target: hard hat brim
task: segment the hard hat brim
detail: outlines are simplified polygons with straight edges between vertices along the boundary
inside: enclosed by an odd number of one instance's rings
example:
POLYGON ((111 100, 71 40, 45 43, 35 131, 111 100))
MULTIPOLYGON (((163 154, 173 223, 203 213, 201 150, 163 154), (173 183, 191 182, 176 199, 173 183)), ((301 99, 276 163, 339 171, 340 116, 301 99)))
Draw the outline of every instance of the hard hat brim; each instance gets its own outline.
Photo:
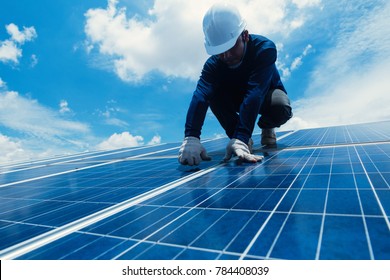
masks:
POLYGON ((234 37, 228 41, 220 45, 214 46, 207 44, 207 42, 204 43, 206 51, 209 55, 217 55, 225 52, 234 46, 238 38, 244 30, 246 26, 246 22, 244 21, 242 21, 240 25, 240 28, 238 33, 237 36, 234 37))
POLYGON ((234 46, 236 42, 238 37, 236 38, 234 38, 223 44, 216 46, 212 46, 208 45, 205 43, 206 52, 210 55, 215 55, 220 54, 225 52, 234 46))

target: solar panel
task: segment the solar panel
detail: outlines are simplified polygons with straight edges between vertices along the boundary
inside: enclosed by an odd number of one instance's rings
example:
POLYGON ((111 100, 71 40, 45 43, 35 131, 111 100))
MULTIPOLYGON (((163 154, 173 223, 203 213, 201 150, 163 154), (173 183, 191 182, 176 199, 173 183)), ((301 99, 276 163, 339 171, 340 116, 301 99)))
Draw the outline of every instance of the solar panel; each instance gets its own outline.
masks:
MULTIPOLYGON (((375 123, 302 130, 277 133, 279 147, 268 149, 256 145, 255 153, 266 155, 264 161, 257 164, 243 163, 233 160, 227 163, 221 162, 228 138, 208 139, 202 143, 214 159, 196 167, 180 166, 176 160, 180 142, 111 151, 103 151, 0 166, 0 259, 77 259, 173 259, 305 259, 390 259, 390 122, 375 123)), ((260 135, 254 135, 255 144, 260 142, 260 135)))

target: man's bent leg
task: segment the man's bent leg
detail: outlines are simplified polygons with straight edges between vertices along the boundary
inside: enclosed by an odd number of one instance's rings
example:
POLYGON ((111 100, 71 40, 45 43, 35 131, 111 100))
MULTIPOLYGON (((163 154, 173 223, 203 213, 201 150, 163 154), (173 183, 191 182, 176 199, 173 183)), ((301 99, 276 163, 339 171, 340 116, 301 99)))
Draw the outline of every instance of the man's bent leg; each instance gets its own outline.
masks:
POLYGON ((288 121, 292 116, 292 109, 290 105, 290 101, 286 93, 278 89, 269 92, 266 97, 260 111, 261 116, 258 122, 258 126, 263 129, 268 129, 272 128, 279 127, 288 121))

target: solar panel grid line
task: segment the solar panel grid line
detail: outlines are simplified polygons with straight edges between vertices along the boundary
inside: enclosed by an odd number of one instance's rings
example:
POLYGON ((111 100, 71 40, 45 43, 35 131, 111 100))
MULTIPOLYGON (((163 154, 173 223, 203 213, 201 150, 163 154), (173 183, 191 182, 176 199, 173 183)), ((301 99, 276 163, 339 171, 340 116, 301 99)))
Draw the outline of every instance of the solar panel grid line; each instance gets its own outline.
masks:
MULTIPOLYGON (((151 151, 150 150, 160 146, 161 145, 156 145, 150 146, 140 148, 124 149, 115 152, 101 153, 96 156, 78 158, 70 160, 61 161, 43 165, 35 166, 31 166, 26 168, 13 170, 7 170, 3 172, 0 172, 0 174, 18 173, 19 172, 23 174, 23 172, 32 169, 40 169, 47 170, 48 173, 52 168, 58 166, 57 169, 63 165, 71 165, 72 163, 75 165, 74 169, 75 171, 79 170, 85 166, 89 162, 85 159, 94 158, 102 158, 107 157, 111 155, 121 153, 119 154, 124 154, 122 158, 107 159, 103 159, 98 161, 90 162, 91 163, 101 163, 110 162, 115 163, 131 159, 133 157, 137 157, 143 156, 139 154, 131 155, 130 156, 125 154, 129 152, 134 152, 146 150, 149 150, 149 152, 142 154, 148 156, 153 154, 153 153, 157 154, 167 150, 173 150, 177 147, 173 147, 163 150, 151 151)), ((35 173, 39 174, 39 172, 35 173)))
MULTIPOLYGON (((78 235, 89 236, 95 236, 103 238, 108 236, 102 234, 89 232, 77 231, 75 233, 71 233, 68 235, 63 237, 63 238, 53 241, 52 247, 53 246, 58 250, 55 250, 60 252, 61 250, 56 248, 61 246, 65 243, 70 241, 68 240, 71 239, 78 234, 78 235)), ((66 259, 66 256, 74 253, 77 251, 81 250, 86 247, 90 245, 89 243, 85 243, 82 245, 77 247, 74 251, 62 253, 61 251, 61 257, 57 257, 56 259, 66 259)), ((36 250, 26 254, 30 256, 30 257, 26 259, 35 259, 33 258, 36 254, 37 253, 33 254, 37 251, 36 250)), ((111 236, 112 239, 118 239, 124 241, 128 240, 129 239, 115 236, 111 236)), ((117 244, 118 246, 121 244, 117 244)))
MULTIPOLYGON (((388 189, 390 189, 390 183, 386 180, 376 165, 375 166, 378 171, 379 172, 380 172, 381 176, 383 179, 388 189)), ((379 146, 377 147, 381 150, 382 154, 386 155, 387 159, 387 161, 390 161, 390 154, 388 154, 379 146)))
MULTIPOLYGON (((389 188, 390 190, 390 185, 387 181, 383 176, 382 172, 378 169, 377 165, 367 153, 365 150, 366 155, 369 156, 371 162, 375 168, 376 170, 382 178, 385 183, 388 189, 389 188)), ((390 155, 388 155, 383 149, 381 150, 383 154, 387 156, 388 161, 390 161, 390 155)), ((382 147, 378 146, 379 149, 382 149, 380 148, 382 147)))
MULTIPOLYGON (((227 214, 227 212, 226 212, 223 214, 212 223, 206 228, 191 242, 187 245, 182 247, 184 248, 188 248, 193 247, 193 244, 205 233, 211 228, 227 214)), ((199 215, 202 213, 200 211, 199 213, 193 216, 188 220, 183 224, 185 224, 189 223, 199 215)), ((159 242, 161 241, 155 243, 161 244, 165 244, 170 245, 173 243, 164 243, 163 241, 159 242)), ((166 235, 169 236, 170 232, 166 235)), ((179 228, 182 226, 184 225, 180 225, 179 228)), ((163 237, 162 240, 164 239, 163 237)), ((135 258, 137 258, 136 256, 135 258)))
MULTIPOLYGON (((199 209, 201 208, 197 206, 200 205, 204 202, 203 201, 201 202, 197 205, 192 208, 197 207, 195 208, 199 209)), ((189 246, 193 243, 196 242, 196 239, 194 240, 193 241, 189 246)), ((129 250, 127 251, 129 251, 133 248, 129 248, 129 250)), ((125 253, 127 252, 125 252, 120 255, 123 255, 125 253)), ((245 176, 244 174, 243 176, 245 176)), ((220 191, 222 191, 221 189, 220 191)), ((220 218, 222 218, 221 216, 220 218)), ((174 222, 173 220, 172 222, 174 222)), ((186 222, 188 222, 187 220, 186 222)))
MULTIPOLYGON (((139 158, 166 151, 168 151, 176 149, 177 148, 171 148, 160 151, 156 151, 134 156, 128 157, 126 158, 113 160, 96 164, 72 169, 60 172, 45 175, 18 181, 15 181, 10 183, 0 184, 0 188, 19 184, 29 182, 43 179, 57 176, 71 173, 83 170, 85 170, 112 164, 128 160, 128 159, 139 158)), ((40 166, 43 167, 47 167, 45 166, 40 166)))
MULTIPOLYGON (((247 255, 250 250, 266 226, 269 221, 272 217, 276 211, 277 208, 280 204, 284 198, 287 193, 287 192, 295 181, 298 176, 302 171, 304 169, 305 165, 303 165, 303 166, 296 177, 295 177, 293 181, 290 185, 287 190, 283 195, 269 215, 266 220, 259 229, 256 234, 252 239, 245 250, 240 257, 240 260, 243 260, 247 255)), ((307 163, 309 159, 305 162, 307 163)))
POLYGON ((187 182, 212 171, 216 168, 215 167, 200 171, 190 175, 183 179, 180 179, 151 191, 136 197, 102 210, 98 212, 82 218, 52 231, 33 238, 11 247, 4 250, 0 251, 0 259, 11 259, 31 251, 78 230, 86 226, 97 222, 119 212, 129 208, 132 206, 168 190, 176 187, 179 185, 187 182))
MULTIPOLYGON (((194 244, 209 230, 222 220, 227 215, 231 212, 228 212, 233 210, 229 210, 227 211, 212 223, 201 233, 190 243, 189 242, 188 246, 195 246, 194 244)), ((234 237, 231 240, 231 242, 233 242, 235 238, 235 237, 239 236, 237 234, 237 232, 234 237)), ((225 251, 227 249, 227 245, 226 247, 221 251, 225 251)), ((251 218, 253 218, 254 214, 253 214, 251 218)))
MULTIPOLYGON (((286 217, 276 236, 265 257, 267 259, 269 259, 281 233, 285 226, 285 223, 286 225, 288 219, 292 213, 293 209, 296 204, 301 193, 306 182, 309 177, 307 175, 302 185, 299 189, 298 193, 290 209, 287 213, 286 217)), ((310 167, 309 174, 310 174, 316 163, 318 159, 318 157, 316 157, 311 168, 310 167)), ((311 156, 312 156, 315 154, 316 150, 313 150, 313 152, 309 157, 307 162, 306 163, 310 160, 311 156)), ((305 169, 305 165, 304 165, 301 170, 305 169)), ((294 182, 290 185, 292 186, 294 182)), ((297 178, 299 175, 298 173, 297 178)), ((287 190, 286 193, 288 192, 287 190)))
MULTIPOLYGON (((211 196, 200 202, 196 205, 190 208, 179 216, 172 220, 170 222, 159 228, 154 232, 150 234, 143 239, 139 241, 134 245, 126 250, 122 252, 118 255, 114 257, 114 259, 118 259, 119 258, 131 250, 135 247, 143 242, 147 241, 148 238, 154 235, 158 232, 167 227, 194 209, 198 208, 199 206, 207 200, 211 198, 223 190, 228 187, 236 181, 240 179, 241 178, 238 178, 223 188, 220 189, 220 190, 213 194, 211 196)), ((252 171, 248 171, 248 172, 241 176, 243 177, 248 173, 252 171)))
POLYGON ((25 171, 33 169, 46 167, 49 164, 43 164, 41 165, 37 165, 18 169, 2 171, 1 170, 0 174, 7 174, 12 173, 25 171))
MULTIPOLYGON (((186 250, 195 250, 199 251, 216 253, 218 254, 216 258, 217 259, 226 254, 239 257, 238 256, 240 255, 238 253, 222 251, 221 250, 203 247, 197 247, 193 245, 196 241, 195 239, 191 244, 187 245, 183 245, 175 243, 167 243, 163 241, 155 241, 154 244, 159 245, 178 247, 185 249, 179 253, 174 257, 171 259, 180 259, 180 255, 186 250)), ((139 243, 139 245, 143 244, 144 243, 149 243, 153 241, 148 240, 144 240, 143 243, 139 243)), ((207 228, 203 233, 205 233, 214 225, 212 225, 207 228)), ((132 259, 137 259, 141 254, 132 257, 132 259)), ((134 245, 133 247, 128 249, 125 253, 129 251, 135 247, 134 245)), ((115 259, 119 258, 121 256, 116 256, 115 259)), ((218 221, 217 221, 213 224, 215 225, 218 221)), ((224 217, 220 217, 221 220, 224 217)), ((198 238, 200 238, 201 234, 200 234, 198 238)), ((225 215, 227 214, 226 212, 225 215)), ((123 255, 125 254, 120 254, 123 255)))
MULTIPOLYGON (((370 259, 373 260, 375 259, 374 254, 372 247, 371 241, 367 226, 366 219, 362 203, 356 180, 356 177, 354 173, 354 177, 355 189, 358 197, 359 205, 362 217, 362 220, 366 236, 370 259)), ((358 156, 358 154, 355 148, 356 155, 357 154, 358 156)), ((350 152, 349 155, 350 157, 350 152)), ((350 159, 351 161, 351 156, 350 159)), ((349 150, 348 151, 349 153, 349 150)))
POLYGON ((135 157, 126 159, 126 161, 142 161, 149 160, 151 161, 161 159, 177 159, 178 156, 176 155, 164 155, 160 156, 153 156, 135 157))
MULTIPOLYGON (((352 172, 354 177, 354 181, 353 185, 357 195, 357 199, 359 203, 359 207, 362 218, 362 219, 368 219, 367 215, 365 215, 364 210, 362 213, 361 201, 359 192, 357 190, 357 185, 356 176, 354 172, 352 172)), ((356 149, 356 147, 358 147, 361 145, 355 145, 352 149, 348 149, 350 161, 351 161, 351 152, 353 151, 356 156, 359 160, 359 164, 360 164, 363 170, 364 167, 364 163, 360 157, 360 155, 356 149)), ((371 247, 372 248, 370 239, 371 239, 369 235, 367 235, 367 227, 365 227, 366 242, 368 243, 368 250, 369 252, 371 247)), ((365 177, 368 177, 368 172, 363 172, 365 173, 365 177)), ((370 253, 371 258, 374 259, 374 255, 370 253)), ((373 184, 371 184, 370 189, 373 190, 373 184)), ((363 226, 365 226, 365 220, 363 222, 363 226)), ((378 200, 376 204, 380 203, 378 200)), ((367 145, 365 146, 369 147, 371 146, 367 145)), ((386 219, 387 221, 387 217, 383 217, 386 219)))
MULTIPOLYGON (((76 156, 76 158, 75 158, 71 156, 65 157, 62 158, 62 162, 57 160, 53 162, 39 165, 35 165, 27 167, 20 169, 13 169, 0 172, 0 174, 4 174, 8 173, 25 171, 31 169, 40 168, 49 166, 65 164, 66 163, 79 162, 87 159, 103 157, 109 155, 115 155, 121 153, 125 153, 131 151, 135 151, 145 149, 145 147, 140 148, 122 149, 118 151, 118 150, 103 152, 90 152, 85 154, 84 153, 82 157, 76 156)), ((33 164, 28 164, 31 165, 33 164)))
MULTIPOLYGON (((175 260, 179 260, 181 259, 180 256, 186 250, 193 250, 197 251, 213 253, 217 254, 216 258, 215 258, 216 260, 220 259, 223 255, 228 254, 226 255, 234 256, 238 258, 239 254, 232 252, 227 252, 219 250, 214 249, 202 248, 195 247, 191 246, 183 246, 184 248, 184 250, 178 254, 172 259, 175 260)), ((169 245, 171 245, 170 243, 169 245)))
POLYGON ((69 155, 54 156, 49 158, 38 159, 34 160, 22 160, 14 162, 8 163, 1 163, 0 166, 0 171, 1 169, 10 168, 15 168, 17 167, 29 165, 42 163, 45 162, 52 162, 61 159, 68 158, 72 158, 84 155, 85 154, 96 153, 100 153, 97 151, 95 152, 85 152, 69 155))
MULTIPOLYGON (((184 209, 178 208, 177 209, 166 215, 157 220, 138 232, 128 237, 132 240, 139 241, 143 239, 138 238, 139 235, 149 231, 149 230, 154 228, 155 226, 159 226, 159 224, 165 224, 165 221, 171 219, 175 219, 175 215, 181 215, 180 212, 184 209)), ((160 211, 163 206, 161 207, 155 207, 157 208, 153 211, 160 211)), ((150 211, 149 213, 145 213, 145 217, 150 216, 150 211)), ((108 233, 108 235, 113 236, 117 236, 113 233, 108 233)), ((136 219, 131 221, 131 223, 137 222, 138 219, 136 219)), ((130 224, 126 224, 122 226, 124 227, 123 228, 129 225, 130 224)), ((122 228, 118 228, 114 230, 117 231, 121 229, 122 228)))
POLYGON ((383 217, 386 223, 389 230, 390 230, 390 222, 388 218, 387 217, 389 216, 386 212, 379 198, 375 188, 374 187, 372 182, 364 166, 363 162, 362 162, 359 154, 355 148, 356 153, 361 163, 365 174, 373 192, 376 199, 378 203, 380 209, 383 215, 383 217))
MULTIPOLYGON (((349 147, 360 146, 364 147, 365 146, 369 146, 373 144, 374 143, 378 145, 382 144, 386 144, 390 143, 389 141, 376 141, 374 142, 370 142, 355 144, 357 143, 349 143, 329 144, 322 144, 321 146, 317 146, 309 145, 294 147, 296 146, 287 147, 289 146, 285 147, 279 148, 286 151, 291 150, 306 150, 315 148, 318 149, 323 149, 339 147, 349 147)), ((272 148, 270 148, 270 151, 272 151, 272 148)))
MULTIPOLYGON (((360 195, 356 178, 356 176, 354 173, 354 177, 355 189, 358 197, 360 210, 361 211, 362 219, 363 224, 366 236, 367 242, 370 258, 371 260, 375 259, 370 236, 367 225, 365 212, 363 207, 362 202, 360 195)), ((363 162, 360 159, 355 145, 354 150, 355 153, 359 159, 361 165, 364 170, 363 162)), ((350 150, 348 150, 350 159, 351 161, 351 157, 350 150)), ((351 137, 348 129, 348 135, 351 137)))
POLYGON ((390 136, 390 131, 388 126, 390 122, 380 122, 376 123, 370 123, 358 125, 354 125, 348 126, 348 129, 351 130, 356 131, 360 133, 360 136, 355 134, 354 133, 354 138, 355 138, 354 142, 358 143, 365 142, 376 142, 378 138, 379 139, 384 139, 389 140, 390 136), (365 134, 361 135, 361 133, 363 130, 365 134), (362 137, 366 137, 363 140, 362 137))
MULTIPOLYGON (((255 217, 256 213, 254 213, 250 219, 248 219, 244 225, 236 234, 230 241, 222 251, 223 252, 220 252, 217 258, 218 259, 222 257, 222 255, 229 253, 231 252, 228 252, 228 249, 233 243, 244 231, 244 230, 255 217)), ((238 258, 241 255, 237 253, 238 258)))
POLYGON ((329 194, 330 185, 332 173, 334 159, 335 153, 335 148, 333 148, 333 152, 331 157, 330 166, 329 176, 328 181, 325 198, 324 207, 321 223, 321 225, 318 242, 316 253, 315 260, 319 260, 320 258, 321 251, 322 245, 323 236, 325 224, 326 215, 327 213, 327 209, 329 194))
MULTIPOLYGON (((132 250, 141 244, 148 243, 152 243, 156 244, 161 242, 154 242, 147 240, 148 237, 153 235, 157 232, 155 231, 145 238, 140 240, 134 240, 137 242, 125 250, 114 256, 112 259, 115 260, 119 259, 130 251, 132 250)), ((173 222, 180 218, 183 214, 174 219, 164 226, 158 229, 160 230, 171 224, 173 222)), ((138 256, 134 256, 133 259, 134 259, 138 256)), ((186 211, 185 213, 187 213, 186 211)))
MULTIPOLYGON (((15 168, 21 166, 37 164, 42 163, 49 162, 43 165, 44 166, 51 163, 52 162, 56 162, 60 160, 67 160, 71 159, 78 160, 85 158, 84 157, 88 158, 95 157, 99 157, 105 154, 114 154, 121 153, 133 150, 142 149, 144 149, 151 146, 144 146, 140 147, 134 147, 126 149, 121 149, 102 151, 90 151, 79 153, 68 155, 64 155, 36 160, 25 161, 18 163, 4 164, 0 164, 0 170, 6 168, 15 168)), ((157 144, 154 146, 158 146, 163 144, 157 144)))
MULTIPOLYGON (((186 250, 190 250, 202 252, 212 253, 223 256, 223 252, 220 250, 205 248, 200 248, 186 245, 174 244, 170 243, 158 242, 146 240, 141 244, 149 244, 150 246, 151 247, 147 247, 136 254, 136 255, 132 256, 131 260, 134 260, 141 259, 142 255, 148 252, 154 246, 163 246, 182 249, 178 253, 171 258, 173 260, 181 260, 180 255, 184 253, 186 250)), ((228 255, 237 257, 240 255, 239 254, 232 252, 228 252, 228 255)), ((112 259, 118 260, 121 256, 117 256, 112 259)), ((129 248, 129 252, 131 248, 132 249, 133 249, 137 246, 133 246, 129 248)))
MULTIPOLYGON (((64 260, 71 259, 72 254, 73 255, 77 255, 78 253, 86 248, 92 244, 97 242, 100 240, 98 239, 96 240, 95 240, 90 243, 85 242, 85 243, 80 246, 75 250, 67 253, 66 254, 61 256, 60 260, 64 260)), ((117 246, 121 245, 124 242, 126 242, 126 239, 123 239, 122 242, 118 243, 117 246)), ((100 235, 94 234, 88 233, 90 234, 87 235, 99 236, 100 235)), ((104 238, 104 236, 100 236, 102 238, 104 238)), ((118 237, 117 239, 119 239, 118 237)))
POLYGON ((35 181, 39 180, 53 177, 57 176, 71 173, 83 170, 94 168, 123 161, 124 160, 113 160, 115 161, 106 162, 80 168, 76 169, 72 169, 60 172, 54 173, 36 177, 31 178, 14 182, 2 184, 1 183, 0 188, 17 185, 20 184, 35 181))
MULTIPOLYGON (((33 194, 37 193, 37 195, 40 189, 39 187, 30 186, 19 186, 18 188, 19 192, 14 192, 13 195, 14 198, 17 198, 17 196, 24 197, 22 198, 27 199, 34 200, 35 199, 33 195, 33 194), (28 197, 26 197, 23 193, 23 189, 24 191, 29 192, 32 187, 37 191, 33 193, 28 197)), ((63 187, 60 185, 52 185, 56 182, 50 181, 45 183, 45 187, 41 187, 43 191, 52 189, 54 191, 56 190, 67 189, 67 187, 63 187)), ((93 186, 96 187, 102 186, 105 184, 114 183, 121 179, 115 178, 108 178, 103 182, 98 182, 93 186)), ((45 197, 41 198, 44 200, 59 201, 63 199, 59 198, 64 194, 59 193, 58 196, 56 196, 50 195, 50 199, 45 199, 45 197)), ((86 191, 93 189, 92 187, 84 187, 83 190, 86 191)), ((67 200, 65 201, 72 202, 71 200, 67 200)), ((121 186, 117 184, 116 184, 119 188, 121 186)), ((96 195, 100 195, 99 191, 96 195)), ((78 181, 82 181, 81 179, 78 181)), ((4 191, 3 194, 4 196, 4 191)))
MULTIPOLYGON (((379 136, 380 138, 384 137, 385 138, 389 136, 380 130, 375 129, 369 126, 365 129, 369 129, 369 131, 373 133, 375 135, 379 136)), ((369 138, 368 141, 372 142, 376 141, 372 139, 374 138, 369 138)))
MULTIPOLYGON (((357 150, 355 145, 354 148, 354 149, 357 156, 363 169, 366 176, 370 184, 371 188, 374 193, 376 199, 381 210, 384 215, 384 218, 387 223, 389 229, 390 231, 389 220, 386 218, 389 216, 386 212, 380 200, 374 187, 364 166, 359 152, 357 150)), ((388 188, 390 188, 389 185, 383 177, 382 173, 380 172, 375 163, 369 156, 365 150, 366 155, 369 157, 371 162, 372 162, 380 176, 385 180, 382 180, 386 183, 388 188)), ((378 146, 379 150, 380 148, 382 152, 390 161, 390 156, 382 149, 378 146)), ((381 137, 386 136, 386 135, 381 132, 380 131, 381 137)), ((374 131, 376 132, 380 133, 378 131, 374 131)), ((349 134, 349 130, 347 130, 348 132, 349 134)))
MULTIPOLYGON (((322 144, 320 143, 323 143, 325 138, 326 140, 329 136, 329 133, 330 129, 328 128, 327 127, 324 133, 319 135, 318 140, 318 142, 314 144, 316 145, 314 146, 318 146, 322 144)), ((330 142, 333 144, 334 144, 334 141, 330 142)))
MULTIPOLYGON (((319 146, 323 141, 323 139, 327 137, 329 132, 329 128, 325 128, 324 131, 324 133, 319 133, 317 134, 313 132, 312 133, 316 135, 316 140, 314 142, 314 146, 319 146)), ((309 138, 308 140, 310 140, 309 138)))
POLYGON ((302 132, 300 137, 291 142, 291 146, 295 146, 299 141, 302 141, 302 139, 305 139, 301 145, 306 146, 308 146, 309 145, 305 143, 313 143, 310 145, 314 146, 318 146, 325 134, 316 133, 315 131, 320 129, 316 129, 312 130, 302 130, 298 132, 302 132), (312 135, 316 136, 315 137, 312 141, 313 136, 312 135))
MULTIPOLYGON (((284 212, 277 209, 278 214, 279 213, 286 213, 286 215, 281 226, 280 227, 277 234, 273 241, 273 242, 265 255, 266 260, 267 259, 274 259, 274 257, 271 257, 275 244, 276 245, 281 234, 284 233, 284 228, 287 222, 289 222, 292 214, 294 210, 294 215, 298 214, 299 215, 318 215, 318 214, 307 212, 309 213, 297 213, 294 209, 295 206, 298 200, 305 185, 305 183, 309 177, 308 175, 305 175, 305 179, 301 183, 300 181, 301 187, 300 185, 299 190, 292 204, 289 208, 289 210, 284 212)), ((310 168, 309 173, 310 175, 311 170, 315 164, 318 158, 316 154, 317 149, 315 149, 308 159, 307 164, 313 156, 316 155, 315 160, 313 163, 312 167, 310 168)), ((297 175, 297 177, 295 178, 297 178, 301 175, 297 175)), ((305 167, 304 165, 302 171, 305 167)), ((294 191, 296 191, 295 188, 294 191)))
MULTIPOLYGON (((327 213, 326 216, 341 217, 346 217, 361 218, 362 216, 361 214, 345 213, 327 213)), ((308 212, 302 211, 294 211, 289 214, 306 215, 321 216, 322 218, 323 214, 321 213, 317 213, 306 211, 308 212)), ((364 217, 371 218, 383 218, 383 216, 382 215, 368 214, 366 215, 364 215, 364 217)), ((286 214, 286 215, 291 211, 283 211, 279 210, 274 213, 277 213, 286 214)), ((265 210, 260 210, 259 211, 265 212, 269 212, 271 211, 265 210)), ((245 211, 251 211, 249 210, 242 210, 245 211)))
POLYGON ((389 136, 390 135, 385 133, 381 130, 374 130, 372 127, 371 129, 373 132, 374 133, 378 135, 380 136, 378 137, 388 138, 389 136))
POLYGON ((325 198, 324 209, 322 215, 321 225, 318 243, 316 253, 315 260, 319 260, 320 258, 321 251, 322 245, 323 236, 325 225, 325 221, 327 214, 327 210, 329 194, 331 182, 333 166, 335 154, 335 148, 333 148, 333 151, 330 163, 330 169, 328 181, 327 186, 325 198))
MULTIPOLYGON (((104 151, 90 152, 82 153, 82 157, 80 157, 80 154, 61 157, 62 158, 49 159, 33 162, 28 165, 44 162, 50 162, 45 164, 35 165, 18 169, 14 169, 10 170, 0 171, 0 174, 4 174, 24 171, 39 168, 45 167, 49 165, 56 165, 75 162, 77 161, 96 158, 109 155, 113 155, 130 151, 140 150, 151 147, 149 146, 144 146, 136 148, 125 149, 110 151, 102 152, 104 151), (65 161, 56 161, 59 159, 63 160, 65 161)), ((13 165, 5 167, 8 169, 17 167, 18 165, 13 165)), ((153 146, 155 147, 159 146, 163 144, 158 144, 153 146)))
POLYGON ((319 128, 307 129, 299 130, 295 138, 292 138, 290 142, 290 146, 297 146, 297 142, 300 146, 303 145, 307 145, 307 143, 314 145, 336 144, 347 143, 360 143, 369 142, 388 141, 390 137, 390 133, 389 129, 384 125, 389 123, 387 122, 381 123, 372 123, 357 125, 343 125, 334 127, 326 128, 319 128), (347 142, 347 130, 351 131, 352 137, 347 142), (361 130, 364 129, 366 133, 364 135, 361 130), (331 141, 332 137, 335 138, 331 141))

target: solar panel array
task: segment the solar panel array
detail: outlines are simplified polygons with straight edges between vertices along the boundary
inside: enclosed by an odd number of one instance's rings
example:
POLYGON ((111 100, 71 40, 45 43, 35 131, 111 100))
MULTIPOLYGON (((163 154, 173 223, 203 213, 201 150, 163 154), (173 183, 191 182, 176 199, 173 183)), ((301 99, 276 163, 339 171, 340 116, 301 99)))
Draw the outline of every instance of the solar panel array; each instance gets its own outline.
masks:
MULTIPOLYGON (((180 166, 176 160, 180 143, 173 143, 108 151, 103 151, 0 166, 0 258, 9 259, 183 259, 390 259, 390 122, 375 123, 302 130, 278 133, 278 148, 267 149, 257 146, 256 153, 265 155, 263 162, 255 164, 243 163, 233 160, 227 163, 221 162, 228 139, 222 138, 202 142, 213 159, 196 167, 180 166)), ((255 144, 260 142, 260 135, 254 135, 255 144)))

